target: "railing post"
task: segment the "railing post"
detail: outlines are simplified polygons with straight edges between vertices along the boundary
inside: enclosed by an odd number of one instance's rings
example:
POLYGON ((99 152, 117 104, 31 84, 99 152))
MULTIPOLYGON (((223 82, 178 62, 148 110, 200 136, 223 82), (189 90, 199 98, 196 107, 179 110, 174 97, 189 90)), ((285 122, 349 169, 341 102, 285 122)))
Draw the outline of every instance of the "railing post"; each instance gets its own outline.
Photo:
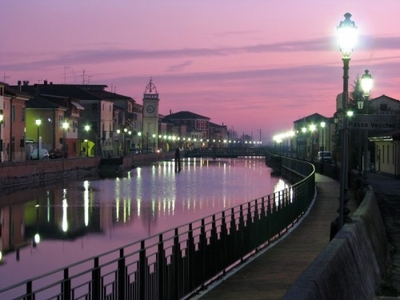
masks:
POLYGON ((71 299, 71 282, 69 276, 69 269, 67 268, 65 269, 64 270, 64 276, 62 286, 62 298, 63 300, 67 300, 71 299))
POLYGON ((222 211, 221 228, 220 236, 221 238, 222 246, 221 251, 222 249, 222 254, 220 258, 222 260, 221 263, 221 264, 223 268, 223 275, 225 275, 227 266, 227 237, 228 239, 227 232, 227 226, 226 222, 225 211, 222 211))
POLYGON ((32 286, 32 281, 28 281, 30 282, 27 282, 26 288, 26 292, 27 296, 26 300, 34 300, 35 297, 34 296, 32 293, 33 293, 32 286))
POLYGON ((92 273, 92 285, 91 289, 92 299, 98 299, 102 298, 100 296, 101 291, 100 288, 100 276, 99 259, 97 256, 94 260, 94 265, 92 273))
MULTIPOLYGON (((209 262, 206 255, 207 253, 207 242, 206 229, 205 220, 201 218, 201 224, 199 240, 199 248, 198 250, 199 256, 196 256, 196 264, 192 266, 196 266, 197 271, 196 280, 196 286, 198 282, 204 282, 206 277, 207 270, 209 262)), ((193 256, 195 252, 196 251, 193 251, 193 256)), ((193 285, 192 288, 194 287, 193 285)))
POLYGON ((164 280, 165 260, 165 255, 163 239, 163 235, 161 233, 159 236, 158 248, 157 261, 158 282, 159 298, 160 300, 165 298, 164 295, 164 280))
POLYGON ((179 289, 179 279, 180 271, 179 273, 180 267, 179 269, 180 257, 180 250, 179 237, 179 233, 178 228, 175 228, 174 242, 173 255, 173 274, 172 279, 173 285, 171 299, 178 299, 179 289))
POLYGON ((195 268, 195 243, 193 235, 193 226, 191 222, 189 225, 188 238, 187 245, 188 269, 189 275, 188 273, 189 280, 188 284, 191 290, 192 288, 192 291, 195 287, 197 282, 198 282, 197 278, 198 278, 195 274, 197 270, 195 268))
POLYGON ((140 299, 146 299, 146 282, 147 274, 146 269, 147 265, 146 260, 145 241, 143 239, 141 242, 141 247, 139 255, 139 289, 140 299))
POLYGON ((118 299, 122 299, 120 300, 126 299, 126 270, 124 252, 124 248, 121 248, 120 251, 118 263, 118 299))
POLYGON ((239 245, 237 245, 240 250, 240 255, 243 259, 243 250, 244 244, 243 246, 244 239, 243 235, 244 223, 243 209, 243 205, 240 205, 239 218, 239 228, 240 238, 239 245))

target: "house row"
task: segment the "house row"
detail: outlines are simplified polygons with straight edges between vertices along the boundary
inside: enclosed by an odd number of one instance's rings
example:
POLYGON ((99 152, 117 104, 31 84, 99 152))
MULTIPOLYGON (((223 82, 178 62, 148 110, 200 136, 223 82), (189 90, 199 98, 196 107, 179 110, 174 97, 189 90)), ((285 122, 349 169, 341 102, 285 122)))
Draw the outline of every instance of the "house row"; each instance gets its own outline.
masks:
MULTIPOLYGON (((353 116, 349 116, 348 122, 349 148, 349 167, 361 170, 363 167, 363 156, 367 155, 368 166, 369 171, 391 175, 400 178, 400 101, 385 95, 368 100, 368 107, 361 110, 355 108, 353 112, 353 116), (364 151, 363 147, 367 138, 368 151, 364 151)), ((318 151, 327 150, 333 154, 334 162, 340 162, 341 154, 341 139, 340 130, 342 127, 342 119, 340 107, 341 99, 340 94, 337 99, 337 112, 331 117, 326 117, 317 113, 304 117, 293 122, 293 135, 282 141, 284 149, 291 151, 291 155, 303 159, 312 161, 316 159, 318 151)))
POLYGON ((139 103, 131 97, 106 91, 107 85, 98 85, 56 84, 46 81, 41 84, 30 85, 28 81, 18 81, 17 85, 10 85, 0 82, 0 157, 1 161, 19 161, 29 159, 31 153, 35 148, 56 149, 62 149, 65 155, 70 157, 79 156, 100 156, 107 157, 126 154, 145 149, 152 152, 162 148, 166 151, 174 147, 208 146, 204 143, 227 138, 227 127, 210 122, 210 118, 189 112, 181 112, 165 116, 158 113, 159 97, 151 78, 143 95, 143 102, 139 103))

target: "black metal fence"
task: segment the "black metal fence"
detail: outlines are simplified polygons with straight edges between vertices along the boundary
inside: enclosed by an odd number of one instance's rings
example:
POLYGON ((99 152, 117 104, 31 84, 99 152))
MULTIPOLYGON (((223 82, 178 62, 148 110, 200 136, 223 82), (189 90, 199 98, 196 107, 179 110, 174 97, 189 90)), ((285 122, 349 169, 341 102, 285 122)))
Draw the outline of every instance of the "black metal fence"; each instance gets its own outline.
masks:
POLYGON ((302 174, 307 170, 307 176, 295 184, 272 194, 220 212, 207 217, 126 246, 76 263, 21 283, 0 290, 0 299, 23 299, 27 300, 42 299, 175 299, 188 298, 214 280, 222 276, 236 265, 268 245, 290 229, 307 210, 312 201, 315 191, 314 168, 310 164, 285 158, 282 163, 287 172, 302 174))

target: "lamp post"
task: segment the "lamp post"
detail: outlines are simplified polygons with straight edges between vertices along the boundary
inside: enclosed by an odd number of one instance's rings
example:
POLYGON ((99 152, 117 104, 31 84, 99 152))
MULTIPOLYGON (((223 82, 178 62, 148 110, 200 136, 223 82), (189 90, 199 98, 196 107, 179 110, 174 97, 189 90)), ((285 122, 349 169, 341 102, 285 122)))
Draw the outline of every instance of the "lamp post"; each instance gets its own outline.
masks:
POLYGON ((123 154, 125 157, 126 153, 126 135, 128 131, 128 129, 126 128, 124 128, 123 143, 123 154))
POLYGON ((339 46, 342 53, 343 69, 344 70, 343 77, 342 109, 343 122, 341 132, 341 157, 340 180, 339 215, 338 219, 332 222, 331 227, 331 240, 335 235, 341 229, 343 225, 348 219, 348 215, 349 211, 347 207, 348 197, 348 126, 346 113, 348 100, 348 90, 349 68, 350 56, 353 50, 356 41, 357 29, 354 22, 350 20, 351 16, 350 12, 344 15, 345 20, 341 21, 337 29, 339 46))
POLYGON ((311 162, 315 161, 314 160, 314 134, 313 136, 315 129, 316 131, 316 125, 314 124, 310 124, 309 127, 309 131, 311 132, 310 136, 311 158, 311 162))
POLYGON ((116 129, 118 130, 116 131, 118 136, 117 139, 117 155, 119 158, 119 147, 120 133, 121 132, 120 129, 116 129))
POLYGON ((142 134, 139 130, 138 135, 138 139, 139 149, 139 153, 141 153, 142 143, 141 134, 142 136, 142 134))
POLYGON ((38 149, 37 154, 37 159, 39 160, 40 145, 39 141, 40 137, 40 133, 39 129, 41 124, 41 120, 39 119, 38 118, 35 122, 37 126, 37 149, 38 147, 37 151, 38 149))
POLYGON ((321 140, 321 144, 320 151, 325 151, 324 138, 325 132, 325 128, 326 124, 323 120, 320 124, 321 129, 322 127, 321 134, 322 138, 321 140))
POLYGON ((325 148, 324 141, 325 129, 326 123, 323 121, 320 122, 321 132, 321 145, 319 148, 319 150, 321 154, 319 161, 320 172, 323 174, 324 170, 324 164, 325 148))
MULTIPOLYGON (((87 158, 88 156, 89 158, 89 139, 84 140, 86 141, 87 158)), ((84 129, 86 132, 87 137, 89 134, 90 129, 90 125, 85 125, 84 129)))
MULTIPOLYGON (((359 109, 363 110, 363 106, 365 101, 365 106, 364 110, 367 115, 368 113, 368 102, 369 98, 373 85, 373 79, 371 75, 369 74, 369 70, 365 70, 365 72, 361 78, 361 86, 363 93, 364 97, 364 101, 360 101, 362 102, 359 109)), ((368 183, 368 177, 367 173, 368 167, 368 130, 365 130, 364 143, 364 158, 363 165, 364 163, 363 174, 364 184, 367 185, 368 183)))
POLYGON ((67 152, 66 134, 69 127, 69 122, 65 121, 64 121, 62 125, 63 129, 63 158, 67 157, 67 152))
POLYGON ((4 110, 0 110, 0 162, 2 162, 3 141, 2 140, 1 131, 4 118, 3 111, 4 110))

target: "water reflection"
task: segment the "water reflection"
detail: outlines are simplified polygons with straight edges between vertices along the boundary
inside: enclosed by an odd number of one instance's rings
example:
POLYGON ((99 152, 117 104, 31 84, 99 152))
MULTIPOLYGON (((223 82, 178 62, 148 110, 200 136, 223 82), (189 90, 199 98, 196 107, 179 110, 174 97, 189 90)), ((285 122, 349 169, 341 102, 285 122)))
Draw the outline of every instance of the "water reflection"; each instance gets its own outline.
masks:
POLYGON ((0 196, 1 228, 0 261, 0 278, 8 278, 0 286, 5 286, 30 277, 107 251, 204 217, 227 208, 267 195, 287 187, 284 181, 271 175, 271 170, 265 166, 264 158, 212 160, 198 158, 182 160, 182 171, 176 174, 173 161, 160 162, 151 166, 131 170, 126 177, 113 179, 64 180, 54 185, 0 196), (1 266, 1 252, 9 253, 4 255, 1 266), (17 255, 12 256, 12 251, 16 251, 17 255), (4 274, 15 274, 10 276, 4 274))

